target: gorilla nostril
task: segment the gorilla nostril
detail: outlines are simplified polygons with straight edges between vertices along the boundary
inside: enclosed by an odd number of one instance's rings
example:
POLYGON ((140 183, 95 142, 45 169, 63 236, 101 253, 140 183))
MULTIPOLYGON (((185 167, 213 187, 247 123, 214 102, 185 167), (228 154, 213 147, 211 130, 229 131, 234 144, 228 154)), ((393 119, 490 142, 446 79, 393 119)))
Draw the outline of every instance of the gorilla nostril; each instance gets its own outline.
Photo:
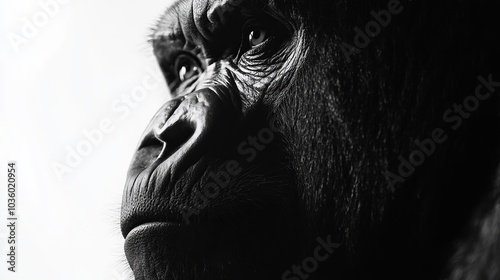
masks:
POLYGON ((158 140, 153 131, 151 131, 145 135, 139 145, 137 149, 138 150, 140 150, 146 147, 155 146, 160 144, 162 143, 158 140))
POLYGON ((160 128, 155 129, 154 133, 156 138, 163 143, 163 149, 157 158, 165 158, 170 156, 182 146, 193 134, 196 128, 186 120, 177 120, 172 123, 168 121, 160 128))

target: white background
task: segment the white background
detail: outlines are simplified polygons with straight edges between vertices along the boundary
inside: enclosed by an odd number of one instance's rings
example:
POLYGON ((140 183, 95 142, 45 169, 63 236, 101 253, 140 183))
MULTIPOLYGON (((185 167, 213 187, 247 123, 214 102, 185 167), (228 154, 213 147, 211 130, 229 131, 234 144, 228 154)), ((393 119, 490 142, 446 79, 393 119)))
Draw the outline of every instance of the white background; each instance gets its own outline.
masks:
POLYGON ((171 0, 68 0, 50 15, 41 7, 38 0, 0 0, 0 279, 91 279, 120 280, 129 278, 119 226, 119 208, 128 165, 140 135, 151 117, 169 96, 163 80, 152 80, 149 68, 158 73, 159 69, 151 59, 152 52, 147 40, 150 30, 171 0), (18 165, 18 245, 16 273, 7 272, 7 183, 6 176, 8 160, 16 160, 18 165), (113 130, 91 146, 92 150, 71 166, 67 165, 68 149, 75 149, 87 139, 82 131, 98 129, 100 122, 106 118, 112 122, 113 130), (142 86, 144 78, 156 86, 140 96, 141 100, 133 103, 133 108, 121 100, 131 96, 142 86), (55 162, 69 167, 59 178, 54 170, 55 162), (26 26, 31 24, 35 27, 26 32, 26 26))

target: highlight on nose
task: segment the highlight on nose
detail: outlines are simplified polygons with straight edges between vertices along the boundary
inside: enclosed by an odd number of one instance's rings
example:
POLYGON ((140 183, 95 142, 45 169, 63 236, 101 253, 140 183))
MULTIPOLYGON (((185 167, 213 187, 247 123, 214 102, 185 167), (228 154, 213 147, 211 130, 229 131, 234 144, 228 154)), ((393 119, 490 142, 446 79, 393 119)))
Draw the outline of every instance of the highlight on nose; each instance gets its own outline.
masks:
POLYGON ((166 115, 165 118, 160 118, 153 127, 153 132, 156 139, 162 142, 163 146, 162 150, 158 156, 158 159, 170 157, 169 156, 177 150, 192 137, 197 124, 192 122, 188 116, 188 106, 183 102, 185 98, 184 96, 180 98, 180 102, 176 100, 179 103, 170 115, 171 116, 166 115))

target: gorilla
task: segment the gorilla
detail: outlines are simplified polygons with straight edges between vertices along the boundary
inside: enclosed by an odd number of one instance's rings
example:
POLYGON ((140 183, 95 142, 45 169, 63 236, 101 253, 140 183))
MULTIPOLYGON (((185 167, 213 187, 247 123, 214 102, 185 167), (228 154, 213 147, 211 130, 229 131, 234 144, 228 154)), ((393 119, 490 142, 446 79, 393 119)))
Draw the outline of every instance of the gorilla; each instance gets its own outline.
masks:
POLYGON ((500 113, 498 93, 500 89, 500 27, 494 0, 435 0, 178 0, 170 6, 155 26, 150 40, 172 96, 158 111, 144 132, 131 163, 123 196, 121 212, 121 227, 126 257, 136 279, 235 279, 239 280, 368 279, 500 279, 500 113))

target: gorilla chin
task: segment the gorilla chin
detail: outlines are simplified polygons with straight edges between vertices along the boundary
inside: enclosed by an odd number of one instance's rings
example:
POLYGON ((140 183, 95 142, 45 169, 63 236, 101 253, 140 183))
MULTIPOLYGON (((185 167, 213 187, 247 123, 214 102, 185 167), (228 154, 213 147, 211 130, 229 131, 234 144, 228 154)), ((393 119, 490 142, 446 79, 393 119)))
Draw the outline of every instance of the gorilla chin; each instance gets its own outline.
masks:
POLYGON ((443 1, 352 0, 178 0, 170 6, 156 25, 150 40, 156 57, 172 95, 170 100, 162 105, 147 127, 135 152, 128 173, 121 207, 121 228, 125 241, 125 254, 136 279, 292 280, 335 279, 344 280, 437 279, 499 279, 500 239, 500 188, 493 182, 498 178, 500 141, 500 98, 496 94, 476 104, 473 112, 460 111, 478 89, 484 94, 500 86, 497 76, 491 75, 500 63, 498 22, 487 0, 478 0, 482 4, 473 4, 471 0, 443 1), (437 128, 448 137, 433 146, 432 151, 407 176, 398 171, 399 160, 415 154, 417 140, 428 139, 437 128), (358 26, 374 26, 373 14, 387 22, 363 47, 350 46, 347 42, 359 42, 358 26), (475 81, 479 74, 488 77, 488 85, 479 87, 475 81), (384 10, 388 2, 401 8, 397 15, 384 10), (449 119, 460 124, 460 130, 449 125, 449 119))

